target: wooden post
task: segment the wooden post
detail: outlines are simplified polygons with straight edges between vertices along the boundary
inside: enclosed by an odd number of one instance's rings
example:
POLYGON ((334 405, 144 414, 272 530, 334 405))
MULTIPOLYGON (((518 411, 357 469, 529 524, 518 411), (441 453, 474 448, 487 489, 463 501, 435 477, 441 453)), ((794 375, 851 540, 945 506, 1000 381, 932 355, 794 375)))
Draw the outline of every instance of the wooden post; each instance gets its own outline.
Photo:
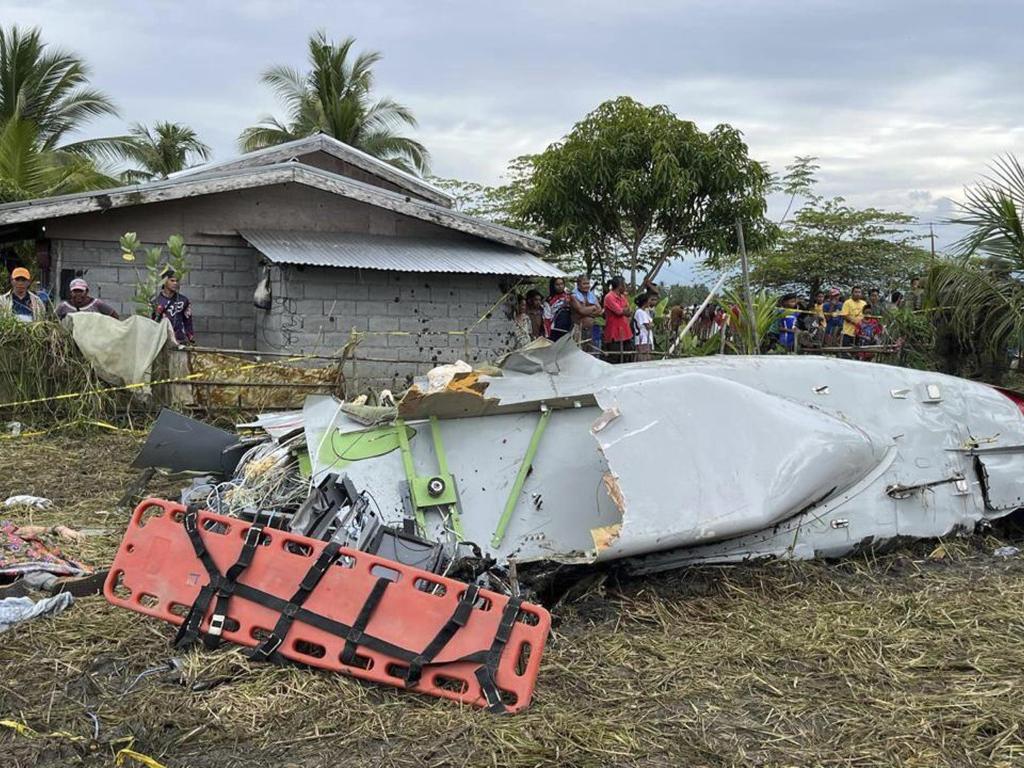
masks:
POLYGON ((748 318, 749 335, 748 346, 748 354, 756 355, 760 352, 757 348, 756 319, 750 286, 749 269, 742 225, 742 221, 737 217, 736 227, 741 263, 744 296, 748 318))

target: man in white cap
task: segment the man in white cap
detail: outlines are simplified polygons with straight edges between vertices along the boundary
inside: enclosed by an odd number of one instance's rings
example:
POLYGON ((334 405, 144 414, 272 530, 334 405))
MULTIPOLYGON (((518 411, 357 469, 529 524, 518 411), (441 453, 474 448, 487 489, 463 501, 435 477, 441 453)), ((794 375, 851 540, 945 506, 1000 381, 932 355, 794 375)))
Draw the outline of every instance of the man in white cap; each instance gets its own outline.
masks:
POLYGON ((68 314, 78 312, 94 312, 109 316, 116 320, 119 316, 112 306, 101 300, 92 297, 89 293, 89 285, 83 278, 74 278, 69 285, 70 295, 68 299, 61 302, 56 311, 57 317, 62 320, 68 314))

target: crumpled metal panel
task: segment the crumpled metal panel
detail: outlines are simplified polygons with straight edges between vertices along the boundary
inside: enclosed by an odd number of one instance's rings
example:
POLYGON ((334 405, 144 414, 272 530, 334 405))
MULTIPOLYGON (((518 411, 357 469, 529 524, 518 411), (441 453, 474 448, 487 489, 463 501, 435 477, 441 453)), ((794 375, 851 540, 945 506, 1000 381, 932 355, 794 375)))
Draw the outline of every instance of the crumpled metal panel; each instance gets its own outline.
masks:
MULTIPOLYGON (((475 418, 442 419, 438 425, 450 469, 455 479, 465 537, 500 559, 515 558, 521 562, 545 559, 567 562, 592 562, 597 556, 592 530, 616 524, 622 519, 619 510, 604 490, 603 477, 608 468, 597 450, 588 428, 601 412, 593 407, 553 412, 500 547, 491 547, 489 543, 528 446, 540 412, 534 411, 475 418)), ((330 448, 330 433, 351 433, 369 430, 346 417, 334 398, 309 397, 304 415, 315 484, 329 474, 346 473, 358 490, 369 490, 386 524, 399 527, 405 514, 402 497, 405 475, 399 450, 355 462, 339 461, 330 448)), ((418 473, 428 474, 438 469, 428 421, 407 421, 406 426, 417 433, 408 440, 418 473)), ((428 538, 443 541, 448 536, 438 515, 428 515, 428 538)))
POLYGON ((598 390, 595 397, 605 413, 621 414, 592 428, 612 474, 607 483, 621 502, 623 515, 621 532, 602 554, 603 558, 622 557, 673 547, 722 540, 764 528, 855 484, 875 467, 885 452, 867 433, 848 422, 794 402, 777 398, 743 385, 698 373, 690 373, 598 390))

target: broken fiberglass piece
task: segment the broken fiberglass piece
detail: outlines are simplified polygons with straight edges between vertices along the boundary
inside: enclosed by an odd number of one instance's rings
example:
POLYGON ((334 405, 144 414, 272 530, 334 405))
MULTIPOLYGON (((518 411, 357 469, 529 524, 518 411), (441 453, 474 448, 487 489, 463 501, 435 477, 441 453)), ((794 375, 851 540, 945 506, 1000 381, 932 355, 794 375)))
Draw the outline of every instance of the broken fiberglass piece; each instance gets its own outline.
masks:
POLYGON ((136 468, 154 467, 175 472, 190 471, 228 476, 233 473, 248 446, 240 443, 237 435, 190 418, 164 407, 160 413, 150 432, 142 449, 131 465, 136 468))

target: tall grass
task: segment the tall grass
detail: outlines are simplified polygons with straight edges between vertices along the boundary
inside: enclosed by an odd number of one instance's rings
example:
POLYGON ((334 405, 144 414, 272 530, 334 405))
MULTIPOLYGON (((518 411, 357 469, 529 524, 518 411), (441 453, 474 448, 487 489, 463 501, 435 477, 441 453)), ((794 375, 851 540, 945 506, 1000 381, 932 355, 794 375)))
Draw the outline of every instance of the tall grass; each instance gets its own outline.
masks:
POLYGON ((25 424, 41 426, 73 420, 110 417, 116 403, 111 393, 97 394, 91 391, 106 386, 96 375, 73 341, 70 334, 54 321, 23 323, 9 316, 0 317, 0 422, 19 421, 25 424), (61 394, 85 393, 75 398, 49 399, 61 394))

